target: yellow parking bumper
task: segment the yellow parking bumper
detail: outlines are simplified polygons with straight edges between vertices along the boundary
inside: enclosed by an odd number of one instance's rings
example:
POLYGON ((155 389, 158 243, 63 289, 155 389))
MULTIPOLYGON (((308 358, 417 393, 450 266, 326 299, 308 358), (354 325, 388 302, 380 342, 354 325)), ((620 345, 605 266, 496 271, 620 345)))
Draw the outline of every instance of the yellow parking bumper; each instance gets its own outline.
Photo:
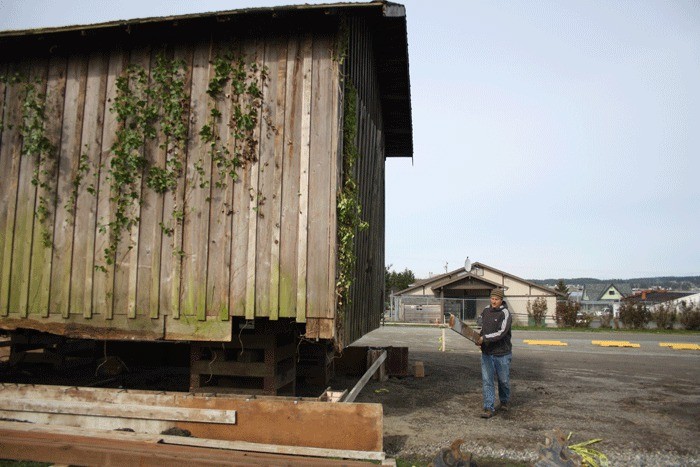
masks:
POLYGON ((534 345, 556 346, 566 346, 569 344, 567 343, 556 340, 533 340, 525 339, 527 340, 522 341, 527 344, 534 345))
POLYGON ((667 347, 671 348, 675 350, 700 350, 700 345, 698 344, 686 343, 665 343, 663 342, 658 344, 662 347, 667 347))
POLYGON ((628 341, 614 341, 598 340, 594 340, 590 342, 594 345, 598 345, 604 347, 622 347, 639 348, 640 344, 636 343, 632 343, 628 341))

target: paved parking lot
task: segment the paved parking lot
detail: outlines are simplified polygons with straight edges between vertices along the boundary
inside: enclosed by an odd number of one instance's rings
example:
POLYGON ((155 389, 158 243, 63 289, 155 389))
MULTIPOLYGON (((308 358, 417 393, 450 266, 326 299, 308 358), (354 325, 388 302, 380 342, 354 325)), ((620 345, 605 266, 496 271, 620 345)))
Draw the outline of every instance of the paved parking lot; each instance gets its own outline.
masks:
POLYGON ((425 365, 426 378, 392 378, 386 382, 371 381, 357 400, 383 403, 385 416, 385 449, 389 455, 429 457, 458 438, 465 439, 465 449, 475 454, 526 460, 533 460, 546 435, 556 428, 572 433, 572 440, 603 439, 597 447, 608 454, 614 465, 700 465, 700 450, 695 440, 700 439, 700 351, 676 350, 658 345, 668 342, 700 344, 700 334, 679 335, 615 332, 513 331, 512 410, 485 421, 477 417, 481 407, 480 351, 474 344, 449 329, 445 330, 445 352, 441 351, 443 330, 438 328, 399 326, 385 326, 359 339, 354 345, 409 347, 409 365, 421 360, 425 365), (592 344, 593 340, 627 341, 640 344, 638 348, 603 347, 592 344), (567 346, 543 346, 525 344, 529 339, 566 341, 567 346))

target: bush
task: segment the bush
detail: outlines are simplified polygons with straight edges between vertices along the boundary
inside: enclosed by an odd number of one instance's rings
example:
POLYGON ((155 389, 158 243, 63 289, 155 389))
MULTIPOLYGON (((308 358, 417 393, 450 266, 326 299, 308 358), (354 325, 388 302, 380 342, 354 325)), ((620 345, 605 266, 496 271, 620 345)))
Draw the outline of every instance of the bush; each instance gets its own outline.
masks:
POLYGON ((700 304, 695 304, 691 302, 688 306, 685 301, 681 301, 679 308, 679 320, 684 329, 689 330, 700 330, 700 304))
POLYGON ((677 318, 677 314, 674 305, 669 303, 667 304, 661 304, 657 306, 656 310, 652 312, 652 318, 655 322, 658 329, 673 329, 673 326, 677 318))
POLYGON ((633 329, 642 329, 651 321, 651 313, 647 308, 645 304, 640 303, 634 304, 630 303, 621 304, 619 315, 620 319, 626 327, 633 329))
POLYGON ((564 301, 558 301, 556 306, 555 317, 558 326, 563 327, 572 327, 576 326, 577 316, 580 310, 580 303, 569 300, 564 301))
POLYGON ((528 317, 532 317, 534 321, 536 326, 545 326, 545 321, 547 309, 547 303, 545 297, 538 297, 532 304, 528 299, 527 307, 528 317))
POLYGON ((600 316, 600 327, 603 328, 608 328, 612 327, 613 318, 613 314, 612 310, 605 310, 600 316))
POLYGON ((589 327, 593 319, 593 315, 589 313, 583 313, 579 312, 577 315, 575 326, 577 327, 581 327, 585 328, 589 327))

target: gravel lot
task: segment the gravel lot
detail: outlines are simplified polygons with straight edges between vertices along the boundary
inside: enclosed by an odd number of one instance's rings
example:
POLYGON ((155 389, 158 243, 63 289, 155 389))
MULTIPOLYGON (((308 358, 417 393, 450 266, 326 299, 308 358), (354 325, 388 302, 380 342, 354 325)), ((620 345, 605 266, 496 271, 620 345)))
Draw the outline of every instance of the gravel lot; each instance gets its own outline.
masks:
POLYGON ((661 342, 700 343, 700 334, 680 335, 585 332, 513 331, 512 408, 487 421, 478 417, 481 410, 480 352, 474 344, 449 329, 445 331, 445 352, 440 351, 442 330, 438 328, 399 326, 385 326, 365 336, 352 345, 408 347, 411 370, 415 361, 424 361, 426 377, 391 378, 384 383, 371 379, 356 401, 382 403, 384 408, 384 447, 388 456, 429 460, 459 437, 466 441, 461 449, 477 456, 532 461, 537 458, 538 448, 554 428, 572 434, 572 443, 602 438, 594 447, 606 454, 612 465, 659 466, 700 466, 700 351, 671 349, 659 346, 661 342), (640 344, 640 348, 612 348, 593 345, 591 340, 625 340, 640 344), (557 339, 569 345, 560 347, 527 345, 523 339, 557 339))

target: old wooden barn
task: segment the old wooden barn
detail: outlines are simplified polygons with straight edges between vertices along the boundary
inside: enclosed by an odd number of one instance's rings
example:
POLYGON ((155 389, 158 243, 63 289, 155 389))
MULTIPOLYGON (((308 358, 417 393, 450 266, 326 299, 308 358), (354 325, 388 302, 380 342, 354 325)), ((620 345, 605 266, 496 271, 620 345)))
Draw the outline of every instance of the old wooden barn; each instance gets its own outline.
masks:
MULTIPOLYGON (((292 354, 297 342, 278 338, 293 332, 295 339, 321 340, 342 348, 378 326, 384 299, 384 174, 386 157, 412 157, 412 128, 405 9, 399 4, 375 1, 366 3, 292 6, 231 11, 51 29, 0 32, 0 329, 11 331, 26 329, 67 337, 106 340, 225 342, 273 347, 280 380, 279 360, 292 354)), ((202 348, 192 352, 194 365, 201 357, 202 348)))

